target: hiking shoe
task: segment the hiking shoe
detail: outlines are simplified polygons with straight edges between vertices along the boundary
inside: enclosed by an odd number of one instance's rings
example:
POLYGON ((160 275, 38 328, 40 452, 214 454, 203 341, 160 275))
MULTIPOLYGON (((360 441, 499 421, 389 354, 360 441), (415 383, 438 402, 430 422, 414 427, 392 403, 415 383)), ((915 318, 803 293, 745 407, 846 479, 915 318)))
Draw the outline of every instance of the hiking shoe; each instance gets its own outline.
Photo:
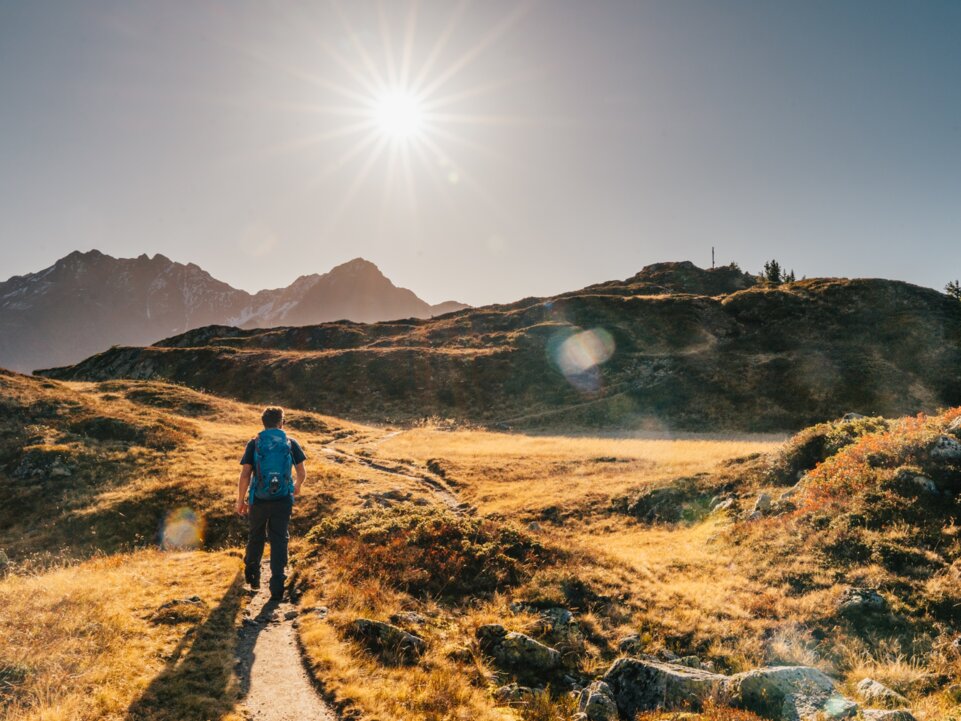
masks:
POLYGON ((259 576, 256 576, 245 574, 245 580, 249 586, 253 590, 259 590, 260 586, 260 580, 259 576))

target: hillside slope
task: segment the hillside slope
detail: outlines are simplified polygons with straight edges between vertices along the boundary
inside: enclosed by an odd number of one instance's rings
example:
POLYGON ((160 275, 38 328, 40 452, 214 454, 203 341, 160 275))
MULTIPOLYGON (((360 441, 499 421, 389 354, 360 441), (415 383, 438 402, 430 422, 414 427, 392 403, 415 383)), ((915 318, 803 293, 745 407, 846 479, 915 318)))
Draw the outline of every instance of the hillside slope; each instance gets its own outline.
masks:
POLYGON ((214 323, 254 327, 309 324, 345 319, 364 322, 412 317, 426 318, 466 307, 452 301, 432 307, 409 290, 397 287, 371 262, 358 258, 336 267, 327 273, 302 276, 285 288, 259 291, 255 296, 219 281, 196 265, 176 263, 161 255, 120 260, 94 250, 86 253, 74 252, 42 271, 0 282, 0 366, 28 372, 36 367, 75 362, 114 345, 142 345, 170 335, 214 323))
MULTIPOLYGON (((468 718, 495 721, 560 721, 574 714, 572 690, 615 678, 625 662, 681 674, 696 671, 724 684, 760 666, 803 665, 866 709, 885 705, 860 690, 866 676, 894 690, 890 704, 912 709, 918 721, 961 720, 959 504, 961 488, 961 407, 934 416, 848 419, 808 428, 782 446, 767 438, 664 440, 550 437, 424 427, 408 431, 365 427, 304 412, 291 412, 291 428, 310 454, 310 480, 295 508, 293 578, 299 639, 311 669, 346 718, 398 721, 468 718)), ((8 495, 0 519, 0 693, 0 719, 241 719, 248 686, 238 659, 238 629, 253 627, 237 570, 243 523, 231 515, 238 452, 256 424, 257 408, 176 386, 149 381, 66 383, 2 372, 0 380, 0 480, 8 495)), ((683 716, 694 721, 784 719, 737 695, 725 701, 758 711, 760 716, 719 706, 683 716)), ((615 718, 634 719, 638 701, 618 681, 615 718)), ((703 696, 659 700, 698 708, 703 696)), ((643 721, 674 721, 676 714, 651 714, 643 721)))
POLYGON ((610 282, 554 297, 467 310, 434 319, 372 324, 332 323, 309 327, 250 330, 216 326, 199 329, 144 348, 116 348, 71 367, 44 371, 45 375, 65 379, 150 378, 170 380, 249 401, 279 398, 290 406, 376 421, 409 421, 431 416, 514 427, 663 428, 769 430, 793 429, 850 411, 896 416, 961 402, 961 305, 941 293, 897 281, 866 279, 813 279, 777 286, 765 285, 731 267, 705 271, 687 263, 653 265, 625 281, 610 282))

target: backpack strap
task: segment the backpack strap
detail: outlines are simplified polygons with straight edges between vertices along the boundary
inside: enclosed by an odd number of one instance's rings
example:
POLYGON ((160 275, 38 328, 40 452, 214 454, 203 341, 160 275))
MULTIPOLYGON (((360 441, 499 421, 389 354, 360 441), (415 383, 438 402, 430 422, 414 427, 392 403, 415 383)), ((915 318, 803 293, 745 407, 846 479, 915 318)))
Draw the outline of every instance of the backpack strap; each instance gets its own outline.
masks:
POLYGON ((249 505, 253 505, 255 501, 255 488, 262 475, 261 471, 260 456, 259 436, 255 436, 253 440, 254 444, 254 451, 253 476, 252 481, 249 485, 249 505))

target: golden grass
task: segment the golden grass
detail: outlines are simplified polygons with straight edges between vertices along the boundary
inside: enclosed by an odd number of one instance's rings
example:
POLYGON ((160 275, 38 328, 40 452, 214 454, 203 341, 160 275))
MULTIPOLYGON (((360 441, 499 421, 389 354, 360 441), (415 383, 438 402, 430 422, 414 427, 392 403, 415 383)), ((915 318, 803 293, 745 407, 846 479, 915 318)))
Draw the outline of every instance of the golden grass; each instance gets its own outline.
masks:
POLYGON ((566 505, 587 500, 608 498, 644 483, 657 484, 682 476, 708 471, 721 461, 752 454, 772 451, 779 443, 769 437, 749 437, 727 440, 687 438, 681 439, 633 439, 519 435, 481 431, 442 431, 426 428, 406 431, 388 437, 376 445, 377 455, 398 460, 412 459, 420 463, 439 458, 448 467, 451 478, 460 485, 464 498, 485 513, 531 512, 550 505, 566 505))
POLYGON ((0 669, 7 669, 14 682, 0 693, 0 718, 4 721, 61 721, 206 718, 233 721, 240 719, 232 710, 238 693, 232 669, 235 638, 234 625, 241 603, 239 562, 235 553, 167 553, 143 551, 133 554, 103 558, 33 576, 13 576, 0 581, 0 626, 3 630, 3 643, 0 647, 0 669), (152 621, 161 604, 198 595, 202 603, 181 605, 182 611, 160 623, 152 621))

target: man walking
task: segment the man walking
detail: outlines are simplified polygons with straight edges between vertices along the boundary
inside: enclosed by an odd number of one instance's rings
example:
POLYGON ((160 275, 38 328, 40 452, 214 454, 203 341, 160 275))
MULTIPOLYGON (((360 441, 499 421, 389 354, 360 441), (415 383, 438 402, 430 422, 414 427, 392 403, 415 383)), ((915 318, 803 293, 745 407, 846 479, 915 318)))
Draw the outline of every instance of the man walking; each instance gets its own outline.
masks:
POLYGON ((284 431, 284 410, 278 407, 267 407, 262 414, 264 430, 248 442, 241 461, 242 467, 238 485, 237 514, 249 516, 249 534, 245 557, 245 579, 252 589, 260 589, 260 566, 266 538, 270 543, 270 563, 271 577, 269 583, 272 601, 281 601, 286 579, 285 573, 288 557, 289 524, 295 496, 299 494, 306 477, 305 461, 306 455, 296 440, 288 437, 284 431))

